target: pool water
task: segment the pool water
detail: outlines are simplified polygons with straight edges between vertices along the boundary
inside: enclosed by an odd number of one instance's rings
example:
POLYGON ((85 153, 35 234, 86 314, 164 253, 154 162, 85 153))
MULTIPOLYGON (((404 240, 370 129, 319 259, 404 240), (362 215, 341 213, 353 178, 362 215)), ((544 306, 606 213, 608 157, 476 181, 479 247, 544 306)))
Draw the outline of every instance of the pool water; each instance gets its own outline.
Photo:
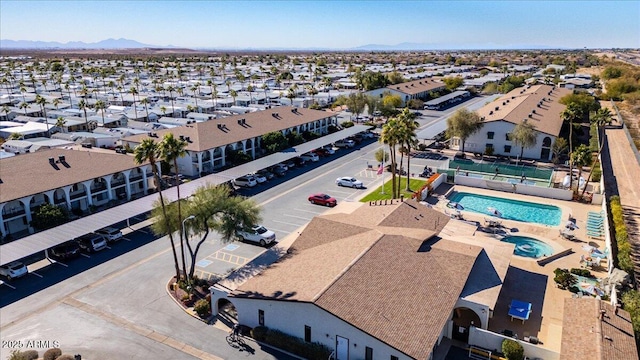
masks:
POLYGON ((539 258, 545 256, 549 256, 553 254, 553 248, 549 245, 543 242, 536 239, 524 236, 507 236, 500 241, 511 243, 516 245, 514 252, 515 255, 523 257, 535 258, 539 258))
POLYGON ((555 226, 559 225, 561 221, 562 211, 556 206, 522 201, 462 192, 458 192, 449 198, 450 202, 455 202, 463 206, 465 210, 488 215, 492 215, 487 208, 493 208, 497 210, 502 214, 501 218, 539 224, 555 226))

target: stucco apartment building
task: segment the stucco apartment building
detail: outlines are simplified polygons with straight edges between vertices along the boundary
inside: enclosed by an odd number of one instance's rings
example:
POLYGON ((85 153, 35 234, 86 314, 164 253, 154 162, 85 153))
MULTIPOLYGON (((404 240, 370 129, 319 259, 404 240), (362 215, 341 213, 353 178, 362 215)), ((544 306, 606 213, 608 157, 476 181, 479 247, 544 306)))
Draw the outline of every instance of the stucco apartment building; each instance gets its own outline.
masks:
POLYGON ((113 200, 127 200, 147 194, 149 188, 154 188, 150 164, 136 165, 132 155, 57 148, 0 159, 0 231, 2 236, 35 231, 30 226, 35 208, 45 203, 63 206, 71 211, 75 209, 85 211, 92 206, 101 206, 113 200))
MULTIPOLYGON (((558 101, 566 95, 571 93, 571 90, 547 85, 534 85, 515 89, 483 107, 477 111, 483 122, 483 127, 467 139, 465 145, 465 151, 515 157, 520 156, 521 148, 515 144, 511 136, 515 127, 522 122, 527 122, 535 126, 536 134, 536 144, 532 147, 524 149, 523 158, 538 159, 548 162, 552 157, 551 147, 559 135, 563 122, 561 112, 567 107, 558 101)), ((460 150, 463 142, 458 138, 451 138, 451 148, 460 150)))
POLYGON ((488 251, 476 244, 441 239, 436 236, 450 220, 448 216, 411 200, 391 205, 363 206, 348 214, 340 213, 320 216, 313 219, 292 245, 289 254, 257 276, 253 277, 229 294, 212 286, 212 302, 216 311, 220 301, 230 301, 237 310, 239 323, 252 327, 263 325, 312 342, 319 342, 336 351, 336 359, 430 359, 444 337, 452 338, 474 326, 486 329, 506 274, 513 245, 498 242, 488 251))
POLYGON ((412 99, 419 99, 423 101, 428 100, 430 93, 440 91, 445 89, 445 84, 438 78, 425 78, 388 86, 383 88, 372 90, 367 92, 367 95, 381 97, 387 92, 392 95, 399 95, 402 101, 402 106, 405 106, 408 101, 412 99))
POLYGON ((261 154, 261 137, 266 133, 279 131, 286 135, 292 132, 301 133, 308 131, 322 135, 327 134, 331 125, 337 125, 337 119, 335 113, 308 109, 289 107, 276 107, 262 111, 232 116, 226 118, 194 123, 169 129, 153 131, 148 134, 137 135, 123 138, 122 143, 133 148, 149 137, 159 142, 165 134, 172 133, 177 138, 184 139, 187 143, 187 156, 178 159, 178 172, 187 176, 200 176, 227 165, 230 150, 238 151, 248 154, 254 159, 261 154))

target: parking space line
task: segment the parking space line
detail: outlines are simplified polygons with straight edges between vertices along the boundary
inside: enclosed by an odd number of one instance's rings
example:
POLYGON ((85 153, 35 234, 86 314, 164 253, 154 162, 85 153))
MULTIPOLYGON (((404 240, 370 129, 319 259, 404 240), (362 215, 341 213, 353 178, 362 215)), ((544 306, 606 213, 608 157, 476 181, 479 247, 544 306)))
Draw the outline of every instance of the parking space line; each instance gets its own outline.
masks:
POLYGON ((296 208, 292 209, 298 212, 305 212, 310 213, 315 215, 319 215, 323 213, 324 212, 319 212, 307 210, 303 209, 296 208))
POLYGON ((3 282, 5 281, 0 281, 0 285, 4 285, 11 288, 11 289, 16 290, 16 287, 13 286, 8 284, 9 283, 3 282))
POLYGON ((288 225, 295 226, 297 228, 303 225, 304 224, 299 224, 287 222, 285 222, 277 220, 272 220, 272 222, 274 222, 288 225))
POLYGON ((53 261, 53 263, 61 265, 65 267, 68 267, 68 265, 64 263, 57 261, 53 261))
POLYGON ((39 274, 34 271, 35 272, 29 272, 29 274, 32 274, 40 278, 43 278, 43 276, 39 274))
POLYGON ((110 250, 112 248, 108 246, 105 246, 107 247, 105 248, 110 250))
POLYGON ((287 214, 283 214, 283 216, 295 218, 307 221, 310 221, 310 219, 305 217, 302 217, 294 215, 287 214))
POLYGON ((131 240, 126 237, 122 237, 123 240, 130 242, 131 240))
POLYGON ((80 254, 83 256, 87 258, 91 258, 92 257, 86 254, 80 254))

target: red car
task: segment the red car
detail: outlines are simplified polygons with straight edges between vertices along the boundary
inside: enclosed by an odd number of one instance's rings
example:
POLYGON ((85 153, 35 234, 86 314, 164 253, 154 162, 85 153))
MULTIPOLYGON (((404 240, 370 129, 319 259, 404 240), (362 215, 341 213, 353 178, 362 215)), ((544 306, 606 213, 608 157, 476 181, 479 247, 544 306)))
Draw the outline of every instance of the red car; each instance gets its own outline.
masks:
POLYGON ((320 148, 312 151, 312 152, 316 154, 320 157, 324 157, 329 155, 329 154, 326 149, 320 148))
POLYGON ((313 204, 328 206, 332 207, 337 205, 337 200, 329 195, 320 193, 321 194, 314 194, 310 196, 309 195, 308 201, 313 204))

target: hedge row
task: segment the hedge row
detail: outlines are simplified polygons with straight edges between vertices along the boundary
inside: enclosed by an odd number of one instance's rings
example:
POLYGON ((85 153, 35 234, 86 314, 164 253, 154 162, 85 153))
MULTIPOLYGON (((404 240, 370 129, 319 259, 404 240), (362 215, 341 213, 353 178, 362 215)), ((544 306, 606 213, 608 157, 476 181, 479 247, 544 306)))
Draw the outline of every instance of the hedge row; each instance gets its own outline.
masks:
POLYGON ((610 205, 615 232, 615 236, 618 252, 617 257, 618 263, 618 267, 628 273, 633 277, 633 264, 631 258, 631 245, 628 240, 628 234, 626 226, 624 223, 623 210, 621 205, 619 196, 612 196, 610 200, 610 205))
POLYGON ((300 338, 292 336, 277 330, 273 330, 263 326, 259 326, 251 330, 251 335, 255 340, 260 341, 280 349, 284 350, 311 360, 324 360, 328 359, 332 351, 323 344, 317 342, 309 343, 300 338))

